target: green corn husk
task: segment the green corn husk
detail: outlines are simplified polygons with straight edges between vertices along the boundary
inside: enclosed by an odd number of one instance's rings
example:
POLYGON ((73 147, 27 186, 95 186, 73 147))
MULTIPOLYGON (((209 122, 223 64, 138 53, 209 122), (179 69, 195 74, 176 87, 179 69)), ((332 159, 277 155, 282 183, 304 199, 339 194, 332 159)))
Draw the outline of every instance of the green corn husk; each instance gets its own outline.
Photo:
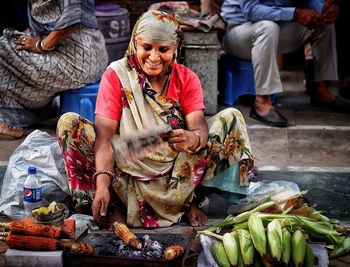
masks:
POLYGON ((294 264, 295 267, 302 267, 302 266, 304 262, 306 250, 306 242, 305 238, 303 234, 300 230, 296 230, 292 236, 292 257, 294 264))
POLYGON ((245 222, 237 224, 235 224, 233 229, 235 230, 242 229, 249 230, 248 223, 248 221, 245 222))
POLYGON ((197 236, 201 234, 213 237, 221 241, 222 241, 222 235, 218 234, 216 234, 207 230, 202 230, 204 231, 199 231, 197 232, 197 236))
POLYGON ((233 231, 232 234, 236 241, 236 242, 238 249, 238 266, 240 267, 244 267, 244 264, 240 250, 239 237, 238 233, 237 231, 233 231))
POLYGON ((320 234, 330 242, 333 243, 337 244, 341 242, 342 241, 338 238, 342 235, 339 233, 333 229, 333 225, 331 223, 325 222, 314 222, 307 218, 298 217, 298 219, 302 225, 302 226, 319 234, 320 234))
POLYGON ((304 267, 313 267, 314 265, 314 255, 310 244, 307 243, 306 246, 306 250, 304 262, 304 267))
POLYGON ((223 243, 226 254, 231 264, 231 265, 236 266, 238 265, 238 257, 239 253, 237 243, 233 233, 225 233, 223 236, 223 243))
POLYGON ((257 251, 261 256, 262 258, 266 253, 266 236, 265 231, 262 220, 260 218, 256 213, 252 213, 248 220, 248 226, 254 246, 257 251))
POLYGON ((217 263, 220 267, 228 267, 230 266, 230 262, 226 254, 223 243, 222 242, 218 242, 214 244, 212 249, 212 253, 217 263))
POLYGON ((274 258, 279 262, 281 258, 282 250, 282 230, 281 225, 279 221, 275 219, 268 224, 267 229, 267 238, 271 254, 273 258, 274 258))
POLYGON ((331 259, 337 257, 347 254, 350 250, 350 237, 346 237, 341 243, 336 245, 330 256, 331 259))
POLYGON ((238 232, 240 248, 241 253, 243 261, 245 265, 252 265, 254 261, 254 259, 255 249, 252 241, 251 236, 248 230, 240 229, 239 228, 238 232))
POLYGON ((248 221, 249 218, 252 213, 259 212, 267 209, 274 205, 276 205, 276 202, 272 201, 270 201, 265 203, 264 203, 249 211, 248 211, 241 213, 235 217, 233 219, 234 224, 242 223, 243 222, 248 221))
POLYGON ((232 215, 228 215, 224 220, 206 229, 206 231, 219 233, 222 229, 226 227, 232 226, 236 223, 234 223, 234 218, 236 218, 232 215))
POLYGON ((286 266, 287 266, 290 260, 291 254, 291 236, 290 232, 286 229, 284 227, 282 230, 282 247, 281 262, 286 266))

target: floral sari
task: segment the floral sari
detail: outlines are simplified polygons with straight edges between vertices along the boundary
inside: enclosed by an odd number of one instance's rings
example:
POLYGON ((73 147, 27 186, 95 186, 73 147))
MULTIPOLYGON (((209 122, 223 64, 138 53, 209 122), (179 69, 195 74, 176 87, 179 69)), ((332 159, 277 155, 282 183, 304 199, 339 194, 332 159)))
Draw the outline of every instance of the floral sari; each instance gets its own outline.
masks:
MULTIPOLYGON (((232 165, 239 162, 240 168, 241 186, 247 185, 247 174, 253 163, 249 141, 243 117, 239 111, 234 108, 230 108, 220 112, 208 120, 209 132, 209 139, 206 147, 197 153, 179 152, 175 151, 169 146, 163 147, 134 162, 122 163, 115 163, 116 179, 112 181, 112 188, 127 208, 127 224, 133 227, 155 228, 169 226, 180 221, 185 209, 193 199, 195 188, 200 184, 205 182, 232 165)), ((133 51, 133 42, 132 40, 125 58, 112 63, 109 67, 115 71, 122 85, 122 115, 120 121, 119 136, 128 135, 135 131, 142 131, 157 125, 168 124, 174 129, 186 128, 184 115, 180 106, 176 100, 163 96, 153 89, 137 61, 136 55, 133 51)), ((92 203, 95 186, 91 176, 95 170, 94 165, 93 148, 95 137, 93 124, 75 113, 69 113, 62 116, 58 124, 57 133, 61 145, 74 200, 77 206, 92 203)))

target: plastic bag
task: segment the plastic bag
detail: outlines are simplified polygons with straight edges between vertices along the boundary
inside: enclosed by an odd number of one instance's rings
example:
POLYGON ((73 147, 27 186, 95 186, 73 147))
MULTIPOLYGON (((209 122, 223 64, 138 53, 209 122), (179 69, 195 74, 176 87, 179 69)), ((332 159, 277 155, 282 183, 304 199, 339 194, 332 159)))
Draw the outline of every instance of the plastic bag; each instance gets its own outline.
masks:
POLYGON ((251 182, 247 190, 247 197, 240 199, 238 205, 231 205, 228 209, 228 214, 235 214, 250 210, 254 208, 260 204, 263 200, 269 197, 273 200, 278 202, 288 198, 301 192, 300 191, 299 186, 295 183, 287 181, 272 181, 264 180, 259 182, 251 182))
POLYGON ((5 173, 3 183, 1 188, 0 205, 0 211, 5 214, 15 219, 21 219, 24 215, 23 202, 19 200, 18 192, 17 179, 21 177, 27 177, 27 170, 29 166, 35 166, 37 169, 37 174, 41 179, 43 187, 43 206, 53 201, 61 202, 69 206, 70 198, 71 193, 69 187, 61 151, 57 142, 57 138, 39 130, 35 130, 29 135, 26 138, 14 152, 11 156, 5 173))
POLYGON ((249 201, 260 201, 264 198, 271 196, 272 200, 279 201, 287 198, 300 192, 299 186, 295 183, 287 181, 269 181, 266 180, 258 182, 254 183, 254 182, 250 183, 248 190, 247 199, 249 201))

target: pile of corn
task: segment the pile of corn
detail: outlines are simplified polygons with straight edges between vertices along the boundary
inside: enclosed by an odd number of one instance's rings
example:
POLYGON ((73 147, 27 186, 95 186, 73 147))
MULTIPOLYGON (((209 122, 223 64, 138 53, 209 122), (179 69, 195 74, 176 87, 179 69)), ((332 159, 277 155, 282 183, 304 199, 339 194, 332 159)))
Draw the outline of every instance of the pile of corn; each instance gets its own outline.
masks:
POLYGON ((212 248, 212 253, 216 261, 219 266, 296 266, 314 266, 314 257, 310 243, 311 238, 319 241, 323 241, 327 243, 328 247, 331 251, 330 258, 338 257, 347 253, 350 249, 350 237, 348 237, 349 229, 340 225, 338 220, 331 220, 312 207, 307 206, 307 204, 297 205, 295 201, 293 205, 287 205, 271 201, 260 205, 251 211, 243 212, 235 217, 231 215, 221 222, 203 231, 199 231, 198 234, 204 234, 213 237, 218 240, 212 248))

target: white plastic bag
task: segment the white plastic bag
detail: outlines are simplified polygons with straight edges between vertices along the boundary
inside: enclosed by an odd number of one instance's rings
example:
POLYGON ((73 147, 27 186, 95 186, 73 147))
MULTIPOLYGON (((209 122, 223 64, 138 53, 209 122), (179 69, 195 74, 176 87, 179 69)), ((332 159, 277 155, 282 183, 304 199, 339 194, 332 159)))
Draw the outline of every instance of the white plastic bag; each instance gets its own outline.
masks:
POLYGON ((11 156, 5 173, 3 183, 1 188, 0 205, 0 211, 9 216, 16 219, 22 218, 24 214, 22 202, 19 200, 18 193, 17 179, 20 177, 26 177, 28 167, 33 166, 37 168, 37 175, 40 176, 43 186, 43 205, 50 203, 51 201, 62 202, 69 205, 70 197, 71 193, 69 187, 61 151, 57 142, 57 138, 39 130, 34 130, 23 142, 14 152, 11 156))

